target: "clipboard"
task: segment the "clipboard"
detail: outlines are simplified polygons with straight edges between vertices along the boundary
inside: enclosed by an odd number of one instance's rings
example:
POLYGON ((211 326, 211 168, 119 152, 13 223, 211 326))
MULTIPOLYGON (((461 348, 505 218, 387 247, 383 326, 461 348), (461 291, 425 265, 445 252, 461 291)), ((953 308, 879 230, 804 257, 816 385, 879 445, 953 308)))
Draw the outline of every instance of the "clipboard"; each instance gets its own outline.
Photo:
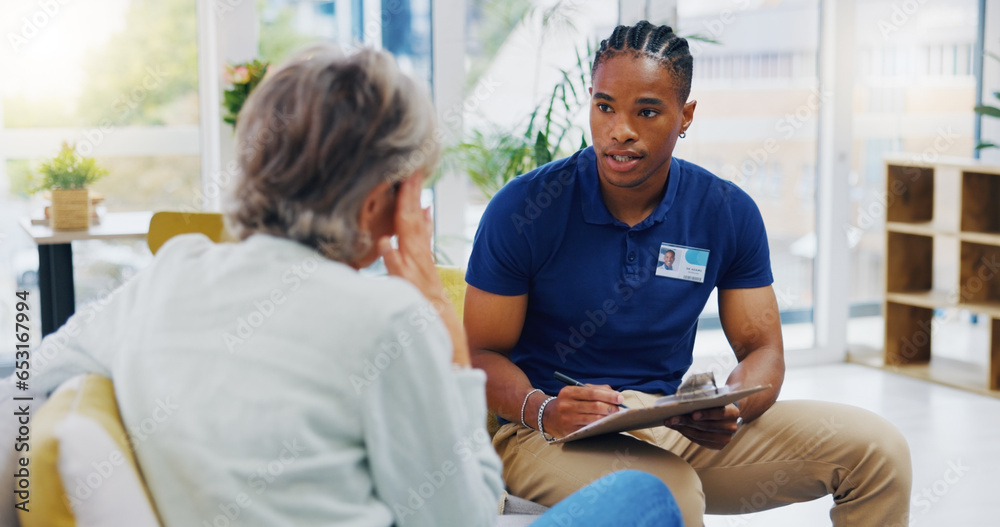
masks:
POLYGON ((666 419, 704 409, 728 405, 749 395, 768 389, 771 385, 762 385, 746 388, 725 385, 720 387, 715 384, 714 376, 711 372, 693 375, 683 383, 675 394, 657 399, 652 407, 647 408, 622 410, 607 416, 563 437, 556 439, 551 443, 564 443, 603 434, 623 432, 661 426, 666 419))

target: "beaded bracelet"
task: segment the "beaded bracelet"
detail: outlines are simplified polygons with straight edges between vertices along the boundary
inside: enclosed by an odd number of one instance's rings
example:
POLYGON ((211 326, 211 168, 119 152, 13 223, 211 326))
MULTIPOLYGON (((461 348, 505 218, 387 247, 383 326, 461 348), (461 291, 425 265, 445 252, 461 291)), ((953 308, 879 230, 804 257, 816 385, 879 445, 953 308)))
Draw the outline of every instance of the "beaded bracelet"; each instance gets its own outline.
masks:
POLYGON ((530 429, 531 428, 528 424, 527 426, 524 416, 525 411, 528 400, 533 393, 543 391, 540 389, 534 389, 530 391, 525 397, 523 402, 520 414, 521 422, 523 426, 530 429))
POLYGON ((547 399, 541 404, 538 415, 538 430, 542 436, 547 442, 553 442, 556 438, 552 436, 548 436, 544 431, 543 424, 543 415, 545 408, 548 404, 548 403, 558 398, 556 396, 552 396, 547 399))

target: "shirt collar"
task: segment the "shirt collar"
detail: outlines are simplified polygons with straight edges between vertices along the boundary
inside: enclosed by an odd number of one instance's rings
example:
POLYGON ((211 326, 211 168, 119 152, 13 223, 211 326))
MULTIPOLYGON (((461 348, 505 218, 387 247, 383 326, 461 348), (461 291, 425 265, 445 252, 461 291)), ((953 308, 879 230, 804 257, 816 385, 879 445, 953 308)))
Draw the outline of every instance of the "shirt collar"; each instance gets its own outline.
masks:
MULTIPOLYGON (((582 211, 585 222, 600 225, 604 224, 626 226, 623 222, 616 219, 607 208, 601 195, 595 155, 593 147, 588 147, 581 152, 577 164, 577 178, 582 191, 582 211)), ((665 220, 667 214, 676 196, 681 177, 680 159, 672 157, 669 172, 666 193, 661 201, 649 216, 633 228, 637 230, 644 229, 665 220)))

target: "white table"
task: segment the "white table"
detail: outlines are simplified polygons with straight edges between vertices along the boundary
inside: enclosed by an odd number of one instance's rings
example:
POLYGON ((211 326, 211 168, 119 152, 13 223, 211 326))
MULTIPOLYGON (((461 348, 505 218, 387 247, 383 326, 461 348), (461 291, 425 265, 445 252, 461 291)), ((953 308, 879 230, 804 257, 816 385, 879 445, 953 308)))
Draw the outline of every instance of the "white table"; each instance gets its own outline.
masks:
POLYGON ((80 240, 145 239, 153 212, 135 212, 108 213, 103 216, 99 225, 93 225, 87 230, 55 231, 47 225, 33 225, 29 218, 23 218, 20 223, 22 227, 33 239, 38 246, 39 254, 39 286, 41 298, 42 335, 45 336, 61 327, 75 311, 72 251, 71 242, 80 240))

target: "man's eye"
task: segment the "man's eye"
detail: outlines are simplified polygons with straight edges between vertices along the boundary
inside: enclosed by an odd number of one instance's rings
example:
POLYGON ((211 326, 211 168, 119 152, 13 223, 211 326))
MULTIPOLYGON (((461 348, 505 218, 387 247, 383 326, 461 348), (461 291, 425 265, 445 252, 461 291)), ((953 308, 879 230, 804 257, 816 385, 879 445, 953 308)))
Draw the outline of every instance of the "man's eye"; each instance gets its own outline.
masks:
POLYGON ((654 110, 646 109, 647 110, 643 110, 639 113, 644 117, 652 117, 657 116, 658 112, 654 110))

